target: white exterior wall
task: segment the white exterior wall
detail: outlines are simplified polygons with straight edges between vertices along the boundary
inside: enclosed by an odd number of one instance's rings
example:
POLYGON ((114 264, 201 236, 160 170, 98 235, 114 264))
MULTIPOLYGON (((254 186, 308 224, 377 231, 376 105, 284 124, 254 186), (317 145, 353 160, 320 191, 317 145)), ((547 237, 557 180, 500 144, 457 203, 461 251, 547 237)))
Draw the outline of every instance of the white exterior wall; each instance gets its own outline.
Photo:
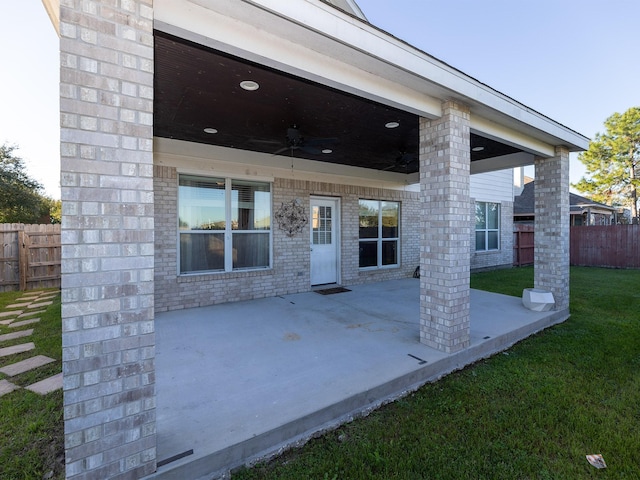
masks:
POLYGON ((471 175, 470 189, 471 195, 471 230, 472 234, 471 243, 471 270, 478 270, 496 267, 507 267, 513 264, 513 186, 514 181, 513 168, 490 172, 471 175), (500 250, 475 252, 475 201, 500 203, 501 207, 500 232, 500 250))

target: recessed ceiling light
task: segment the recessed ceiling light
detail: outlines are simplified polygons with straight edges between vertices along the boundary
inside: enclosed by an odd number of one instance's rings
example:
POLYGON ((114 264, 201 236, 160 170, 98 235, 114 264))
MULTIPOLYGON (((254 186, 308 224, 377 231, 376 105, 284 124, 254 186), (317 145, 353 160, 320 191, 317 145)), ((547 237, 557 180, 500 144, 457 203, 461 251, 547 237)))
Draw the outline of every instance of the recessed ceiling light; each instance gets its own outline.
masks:
POLYGON ((322 150, 323 155, 324 154, 328 154, 332 153, 333 150, 328 148, 326 148, 322 150))
POLYGON ((254 91, 258 89, 260 85, 256 82, 251 80, 245 80, 240 83, 241 88, 248 91, 254 91))
POLYGON ((204 131, 205 133, 210 134, 214 134, 218 133, 218 130, 214 128, 205 128, 204 131))
POLYGON ((482 146, 477 146, 472 148, 472 151, 477 152, 483 151, 486 148, 482 146))
POLYGON ((393 121, 392 121, 385 124, 385 127, 391 129, 396 128, 399 126, 399 122, 393 121))

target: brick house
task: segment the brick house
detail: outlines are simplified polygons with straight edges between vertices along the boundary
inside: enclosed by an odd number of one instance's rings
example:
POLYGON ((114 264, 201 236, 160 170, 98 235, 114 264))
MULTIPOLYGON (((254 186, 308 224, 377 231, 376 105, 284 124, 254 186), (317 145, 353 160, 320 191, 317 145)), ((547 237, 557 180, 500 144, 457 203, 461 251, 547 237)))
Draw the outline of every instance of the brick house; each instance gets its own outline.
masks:
POLYGON ((141 478, 156 469, 154 312, 305 291, 319 284, 355 284, 409 276, 421 266, 420 342, 449 354, 469 346, 469 275, 472 251, 495 255, 501 242, 500 218, 512 216, 513 202, 471 197, 471 175, 536 164, 536 286, 553 291, 558 309, 569 316, 568 224, 560 220, 568 214, 569 152, 586 149, 588 139, 369 24, 353 0, 322 1, 124 0, 103 2, 43 0, 60 36, 61 181, 63 208, 62 310, 66 463, 68 478, 141 478))

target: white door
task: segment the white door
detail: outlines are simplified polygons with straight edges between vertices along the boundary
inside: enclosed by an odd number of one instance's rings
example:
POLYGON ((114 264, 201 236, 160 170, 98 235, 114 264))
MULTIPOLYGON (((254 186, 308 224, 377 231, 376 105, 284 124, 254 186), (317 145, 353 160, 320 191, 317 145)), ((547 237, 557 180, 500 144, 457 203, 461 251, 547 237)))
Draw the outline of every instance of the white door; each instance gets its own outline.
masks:
POLYGON ((318 285, 338 282, 339 249, 338 245, 339 233, 339 207, 338 199, 326 198, 311 198, 310 246, 311 250, 311 285, 318 285))

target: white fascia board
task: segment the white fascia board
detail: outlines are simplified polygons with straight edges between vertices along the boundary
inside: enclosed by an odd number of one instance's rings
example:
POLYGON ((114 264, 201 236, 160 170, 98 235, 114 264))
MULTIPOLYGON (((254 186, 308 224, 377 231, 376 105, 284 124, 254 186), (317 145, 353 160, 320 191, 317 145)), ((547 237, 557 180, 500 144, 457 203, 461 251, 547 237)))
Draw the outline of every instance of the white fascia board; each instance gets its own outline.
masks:
POLYGON ((261 153, 158 137, 154 137, 154 164, 172 166, 191 173, 205 175, 220 176, 267 181, 280 178, 322 182, 335 184, 392 189, 397 190, 405 190, 418 181, 417 174, 409 175, 375 170, 285 156, 261 153))
POLYGON ((42 0, 43 5, 47 13, 58 36, 60 36, 60 0, 42 0))

